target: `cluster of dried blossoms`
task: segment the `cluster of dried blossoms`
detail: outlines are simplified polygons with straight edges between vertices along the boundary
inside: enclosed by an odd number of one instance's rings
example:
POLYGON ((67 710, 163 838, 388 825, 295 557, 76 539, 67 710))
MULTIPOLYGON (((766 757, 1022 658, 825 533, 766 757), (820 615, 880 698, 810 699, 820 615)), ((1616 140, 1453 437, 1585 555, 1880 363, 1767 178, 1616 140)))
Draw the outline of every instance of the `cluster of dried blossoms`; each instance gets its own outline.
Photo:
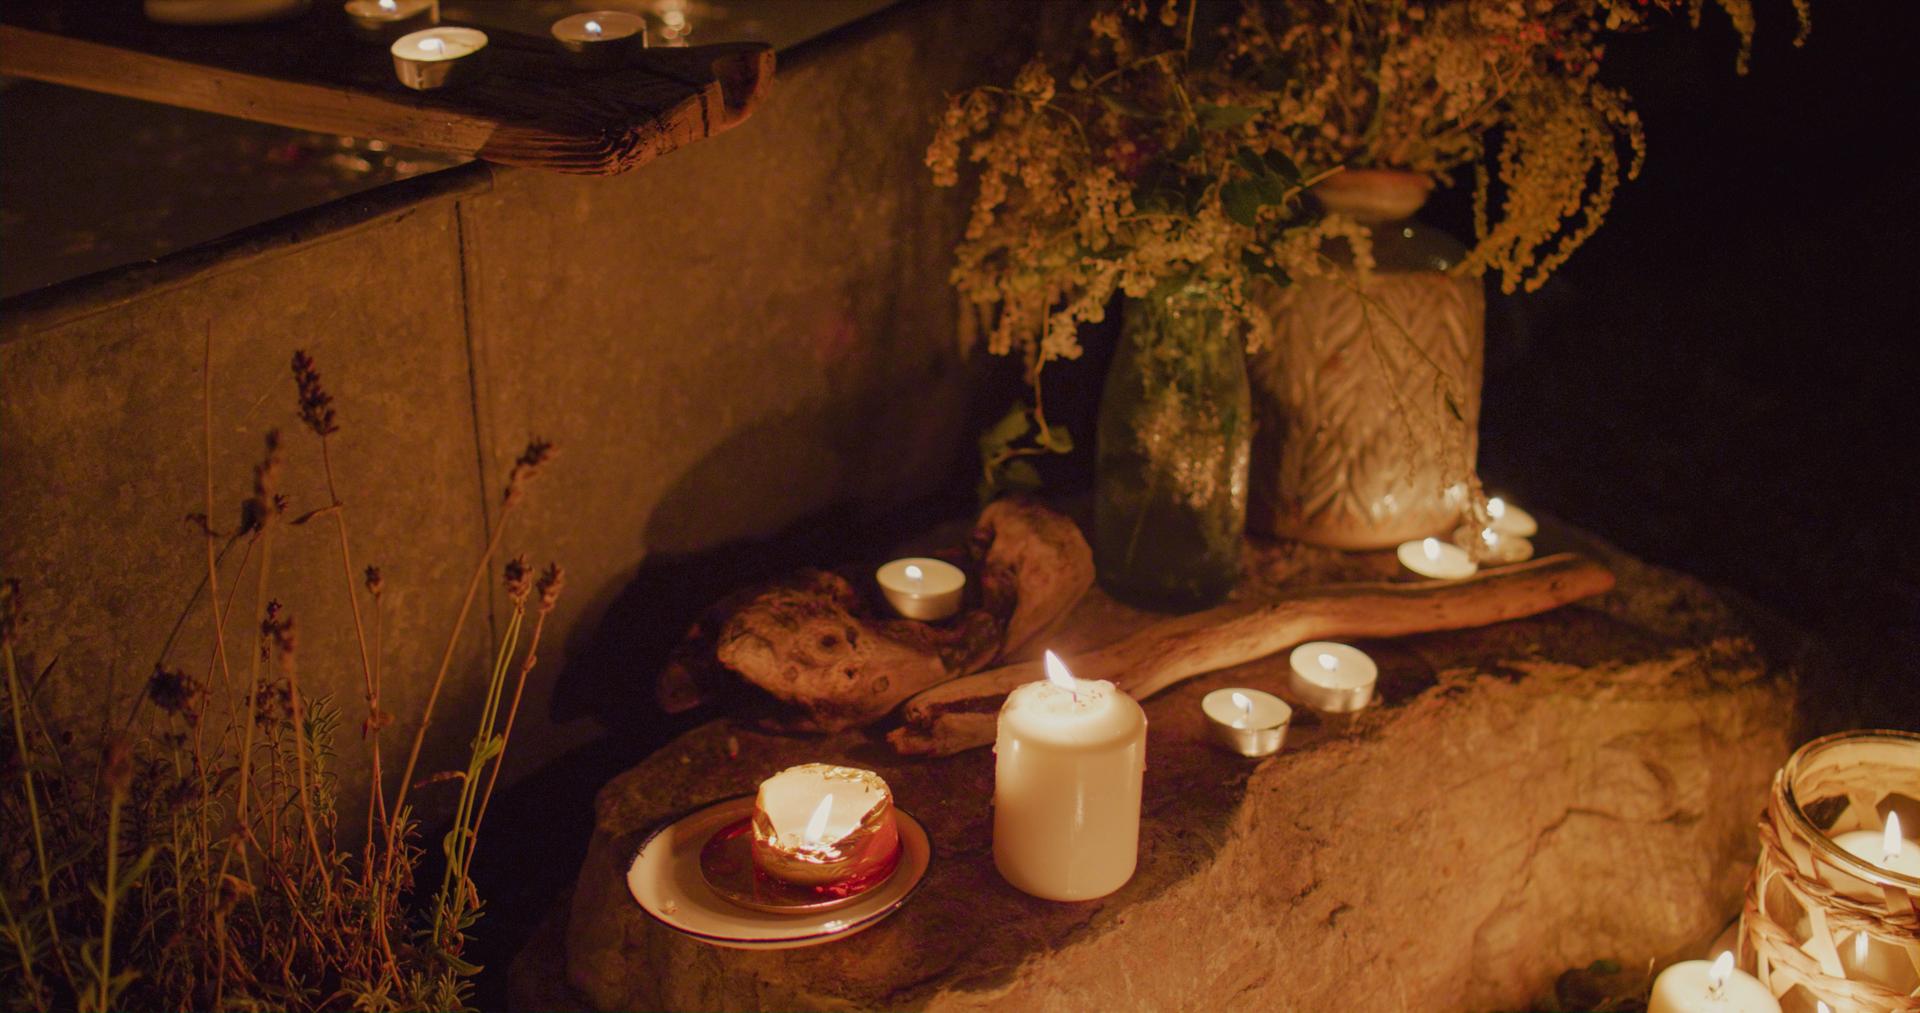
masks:
MULTIPOLYGON (((1280 3, 1246 0, 1224 60, 1232 78, 1248 83, 1240 101, 1260 113, 1248 123, 1301 165, 1404 169, 1430 175, 1443 184, 1454 169, 1475 166, 1475 244, 1460 271, 1498 273, 1504 291, 1537 288, 1601 224, 1621 180, 1636 176, 1645 157, 1644 130, 1625 93, 1598 80, 1606 33, 1646 28, 1663 16, 1685 14, 1697 26, 1706 0, 1298 0, 1280 3)), ((1755 29, 1751 0, 1715 0, 1740 39, 1737 67, 1744 72, 1755 29)), ((1809 23, 1808 0, 1795 0, 1803 42, 1809 23)))
MULTIPOLYGON (((1358 226, 1339 219, 1301 217, 1287 187, 1341 167, 1405 169, 1445 180, 1453 169, 1476 166, 1476 243, 1461 271, 1499 273, 1504 289, 1535 288, 1598 227, 1621 180, 1638 174, 1645 150, 1643 130, 1624 93, 1597 80, 1605 32, 1644 28, 1663 15, 1684 14, 1699 23, 1703 0, 1242 0, 1238 17, 1196 39, 1194 0, 1126 0, 1093 18, 1087 46, 1054 65, 1036 58, 1009 87, 980 87, 953 97, 925 157, 938 185, 957 185, 964 164, 977 171, 977 192, 952 281, 987 318, 989 350, 1024 355, 1031 375, 1047 360, 1077 356, 1076 325, 1101 320, 1115 292, 1141 298, 1162 284, 1202 284, 1257 346, 1267 325, 1249 292, 1250 279, 1263 273, 1278 279, 1324 271, 1323 241, 1342 236, 1366 259, 1358 226)), ((1739 66, 1744 69, 1755 23, 1750 0, 1715 0, 1741 39, 1739 66)), ((1795 0, 1805 38, 1808 0, 1795 0)))

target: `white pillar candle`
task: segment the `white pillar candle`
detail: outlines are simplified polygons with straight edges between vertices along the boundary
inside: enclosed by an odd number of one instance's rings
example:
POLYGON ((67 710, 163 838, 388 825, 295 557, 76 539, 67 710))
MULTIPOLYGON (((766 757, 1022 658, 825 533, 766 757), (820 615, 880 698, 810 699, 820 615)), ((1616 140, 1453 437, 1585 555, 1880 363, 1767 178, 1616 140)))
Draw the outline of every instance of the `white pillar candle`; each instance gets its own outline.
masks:
POLYGON ((1396 552, 1401 563, 1411 571, 1428 577, 1442 579, 1462 579, 1473 575, 1479 567, 1467 552, 1456 545, 1429 537, 1402 543, 1396 552))
POLYGON ((1209 693, 1202 699, 1202 709, 1216 740, 1227 749, 1247 757, 1263 757, 1278 751, 1284 743, 1293 710, 1288 704, 1271 694, 1248 688, 1224 688, 1209 693))
POLYGON ((486 34, 476 29, 460 27, 436 27, 406 34, 395 41, 390 48, 396 74, 402 84, 418 91, 469 83, 483 75, 483 59, 488 41, 486 34))
POLYGON ((1489 499, 1487 509, 1492 522, 1492 529, 1500 534, 1529 538, 1538 532, 1537 520, 1527 511, 1496 496, 1489 499))
POLYGON ((993 848, 996 867, 1009 884, 1036 897, 1064 901, 1087 900, 1107 895, 1127 882, 1136 867, 1146 742, 1146 716, 1137 702, 1109 682, 1077 680, 1050 650, 1044 657, 1048 678, 1014 689, 999 712, 996 746, 993 848))
POLYGON ((1726 951, 1712 962, 1700 960, 1678 962, 1664 970, 1655 981, 1646 1013, 1780 1013, 1780 1006, 1767 989, 1755 978, 1735 968, 1732 952, 1726 951))
POLYGON ((612 67, 624 63, 632 52, 647 45, 646 24, 644 17, 628 12, 603 10, 572 15, 555 21, 549 31, 576 65, 592 67, 612 67))
POLYGON ((926 621, 937 621, 951 616, 960 609, 966 580, 965 571, 942 560, 925 557, 909 557, 888 562, 877 570, 875 576, 886 601, 902 617, 926 621))
POLYGON ((1361 710, 1371 702, 1378 676, 1377 664, 1363 651, 1343 643, 1320 641, 1304 643, 1290 653, 1289 691, 1301 702, 1318 711, 1329 713, 1343 713, 1361 710))

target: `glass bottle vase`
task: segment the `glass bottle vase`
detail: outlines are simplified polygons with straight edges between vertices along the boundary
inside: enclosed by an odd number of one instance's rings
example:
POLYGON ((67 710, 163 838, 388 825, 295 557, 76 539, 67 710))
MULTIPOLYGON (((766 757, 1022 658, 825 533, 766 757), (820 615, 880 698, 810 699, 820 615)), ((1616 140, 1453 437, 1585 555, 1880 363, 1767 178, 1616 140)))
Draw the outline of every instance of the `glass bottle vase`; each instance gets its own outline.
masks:
POLYGON ((1248 378, 1239 338, 1228 329, 1223 314, 1195 289, 1166 298, 1129 299, 1124 306, 1121 343, 1108 372, 1099 409, 1094 544, 1096 568, 1102 587, 1120 601, 1159 611, 1191 611, 1219 602, 1237 582, 1246 515, 1251 429, 1248 378))

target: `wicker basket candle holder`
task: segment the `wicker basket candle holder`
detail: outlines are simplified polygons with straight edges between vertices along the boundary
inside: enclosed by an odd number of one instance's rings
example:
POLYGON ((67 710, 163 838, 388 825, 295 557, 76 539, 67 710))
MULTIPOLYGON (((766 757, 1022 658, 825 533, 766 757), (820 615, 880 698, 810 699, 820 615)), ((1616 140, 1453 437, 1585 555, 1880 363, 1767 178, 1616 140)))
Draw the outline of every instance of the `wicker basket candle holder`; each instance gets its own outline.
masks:
POLYGON ((1859 731, 1826 736, 1801 746, 1777 775, 1759 830, 1761 852, 1747 892, 1740 933, 1741 959, 1781 1002, 1784 1013, 1816 1013, 1823 1002, 1829 1009, 1879 1013, 1920 1009, 1920 843, 1901 837, 1900 825, 1920 831, 1920 735, 1896 731, 1859 731))

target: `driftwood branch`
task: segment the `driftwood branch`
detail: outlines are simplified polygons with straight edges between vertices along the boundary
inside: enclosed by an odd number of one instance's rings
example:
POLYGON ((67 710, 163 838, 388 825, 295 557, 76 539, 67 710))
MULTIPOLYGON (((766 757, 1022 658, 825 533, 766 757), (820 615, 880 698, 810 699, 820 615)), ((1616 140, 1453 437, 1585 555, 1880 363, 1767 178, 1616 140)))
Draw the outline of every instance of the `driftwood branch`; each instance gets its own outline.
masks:
MULTIPOLYGON (((1260 601, 1234 602, 1197 613, 1156 622, 1116 643, 1071 660, 1077 677, 1110 681, 1141 700, 1187 678, 1261 658, 1312 640, 1342 638, 1377 638, 1482 626, 1540 613, 1612 589, 1614 577, 1603 565, 1578 555, 1562 554, 1483 573, 1466 581, 1407 584, 1365 583, 1303 589, 1260 601)), ((912 696, 905 705, 905 724, 888 736, 897 751, 910 754, 945 755, 992 743, 999 704, 1014 687, 1045 677, 1039 662, 1004 666, 947 682, 912 696)))

